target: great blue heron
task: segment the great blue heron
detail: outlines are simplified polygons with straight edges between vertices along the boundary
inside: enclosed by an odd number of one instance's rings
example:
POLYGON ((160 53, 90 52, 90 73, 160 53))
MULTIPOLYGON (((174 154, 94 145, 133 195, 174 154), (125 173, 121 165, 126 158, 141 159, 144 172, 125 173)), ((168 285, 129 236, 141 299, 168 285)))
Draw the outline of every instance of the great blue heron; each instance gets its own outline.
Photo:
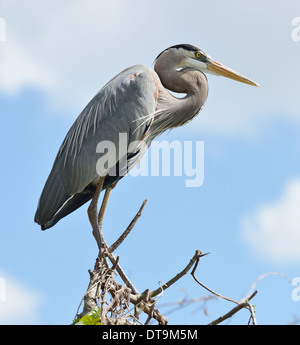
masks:
MULTIPOLYGON (((125 69, 104 86, 88 104, 78 117, 67 134, 60 148, 49 176, 40 197, 34 221, 41 225, 42 230, 48 229, 54 225, 61 219, 93 198, 97 189, 103 190, 115 183, 125 174, 120 172, 120 162, 125 159, 127 171, 137 164, 155 137, 166 130, 181 126, 192 120, 202 109, 208 95, 208 83, 204 72, 227 77, 251 85, 258 86, 258 84, 215 61, 208 55, 197 47, 187 44, 181 44, 170 47, 159 54, 155 61, 154 70, 144 65, 138 65, 125 69), (97 150, 98 144, 107 141, 113 143, 116 149, 116 158, 110 159, 108 163, 101 168, 96 169, 97 162, 104 153, 97 150), (182 98, 177 98, 167 90, 187 94, 182 98), (126 136, 126 140, 124 146, 120 141, 120 133, 126 136), (144 145, 130 145, 139 142, 144 145)), ((96 216, 95 212, 89 212, 90 219, 96 216)))

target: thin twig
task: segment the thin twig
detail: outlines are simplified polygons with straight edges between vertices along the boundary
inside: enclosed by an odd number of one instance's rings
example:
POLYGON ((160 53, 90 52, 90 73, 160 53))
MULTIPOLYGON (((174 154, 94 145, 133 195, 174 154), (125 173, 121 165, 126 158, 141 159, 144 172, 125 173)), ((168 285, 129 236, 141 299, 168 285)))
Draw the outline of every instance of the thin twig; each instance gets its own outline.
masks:
POLYGON ((157 289, 150 293, 150 297, 152 298, 156 296, 166 289, 172 285, 177 281, 190 270, 190 269, 195 262, 196 261, 198 262, 200 258, 208 254, 209 253, 203 254, 202 254, 201 250, 196 250, 196 252, 192 259, 190 261, 188 265, 179 273, 174 277, 164 284, 157 289))
POLYGON ((257 325, 257 323, 255 313, 253 306, 253 305, 248 302, 247 305, 251 314, 252 322, 253 320, 253 325, 257 325))
POLYGON ((256 291, 247 299, 240 303, 236 301, 235 300, 221 295, 212 290, 199 281, 195 276, 195 272, 197 268, 199 262, 198 258, 191 273, 191 274, 197 283, 207 290, 211 293, 220 298, 236 304, 238 305, 229 312, 223 316, 220 317, 216 320, 211 322, 210 325, 215 325, 229 318, 239 311, 240 310, 244 308, 248 309, 250 311, 252 320, 253 320, 253 324, 257 324, 255 314, 253 307, 249 302, 256 294, 258 292, 256 291))
POLYGON ((106 312, 110 311, 115 305, 118 300, 120 300, 126 288, 127 287, 123 286, 115 293, 115 295, 113 299, 109 305, 106 310, 106 312))
POLYGON ((256 320, 254 311, 252 306, 249 302, 257 293, 257 291, 255 291, 249 298, 248 300, 242 303, 240 303, 226 314, 208 324, 211 325, 216 325, 231 317, 239 311, 244 308, 249 309, 250 307, 251 318, 253 319, 253 323, 256 324, 256 320))
POLYGON ((140 306, 138 307, 143 310, 147 315, 151 314, 153 318, 157 320, 158 321, 160 325, 166 325, 168 324, 168 320, 166 317, 159 313, 159 311, 155 308, 152 310, 152 302, 149 303, 151 303, 150 307, 147 301, 146 303, 144 300, 140 300, 140 296, 138 295, 131 295, 130 300, 130 302, 136 306, 140 306))
POLYGON ((212 290, 199 281, 195 276, 195 274, 194 274, 197 268, 199 262, 199 258, 196 262, 194 267, 191 273, 192 277, 194 278, 197 283, 210 292, 218 297, 219 297, 226 300, 234 303, 238 305, 240 303, 230 298, 223 296, 212 290))
POLYGON ((280 276, 287 280, 291 285, 291 281, 292 282, 290 278, 283 274, 278 272, 268 272, 259 276, 256 280, 252 285, 249 291, 246 296, 247 296, 251 295, 256 288, 257 285, 260 281, 269 276, 280 276))
POLYGON ((113 255, 113 254, 106 250, 105 254, 111 262, 120 276, 123 281, 127 287, 131 289, 131 293, 134 294, 138 295, 139 293, 137 289, 136 289, 118 263, 118 257, 116 260, 113 255))
POLYGON ((118 247, 125 239, 131 231, 140 217, 141 217, 143 210, 147 202, 147 199, 145 199, 142 204, 139 210, 127 228, 122 234, 109 248, 109 252, 111 253, 117 249, 118 247))
POLYGON ((145 321, 145 325, 148 325, 151 320, 153 317, 155 308, 155 304, 156 302, 154 301, 152 306, 151 306, 149 314, 147 320, 145 321))

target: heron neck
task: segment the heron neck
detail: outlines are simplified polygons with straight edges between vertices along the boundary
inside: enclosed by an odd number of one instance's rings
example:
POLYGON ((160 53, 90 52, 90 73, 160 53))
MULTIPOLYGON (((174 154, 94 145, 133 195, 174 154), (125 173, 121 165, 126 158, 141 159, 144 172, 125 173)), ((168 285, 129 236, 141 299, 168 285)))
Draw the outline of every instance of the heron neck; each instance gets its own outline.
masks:
MULTIPOLYGON (((202 72, 194 70, 190 68, 186 68, 179 71, 169 68, 165 68, 162 73, 159 69, 155 69, 158 74, 161 82, 159 90, 158 108, 165 109, 165 113, 163 115, 166 124, 164 127, 168 126, 166 129, 174 128, 185 124, 191 120, 197 115, 204 105, 207 98, 208 90, 208 86, 206 77, 202 72), (169 90, 178 93, 185 93, 186 97, 178 98, 170 94, 169 90), (169 121, 165 120, 167 116, 169 121)), ((163 122, 162 117, 161 122, 163 122)))

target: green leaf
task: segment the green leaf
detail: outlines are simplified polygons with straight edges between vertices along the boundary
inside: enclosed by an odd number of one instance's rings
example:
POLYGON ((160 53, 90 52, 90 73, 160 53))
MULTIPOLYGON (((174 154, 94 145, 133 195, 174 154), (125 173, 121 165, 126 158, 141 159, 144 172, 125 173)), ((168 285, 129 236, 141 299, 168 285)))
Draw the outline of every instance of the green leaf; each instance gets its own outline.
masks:
POLYGON ((96 307, 89 313, 78 320, 76 320, 75 319, 74 324, 79 325, 101 325, 99 314, 100 310, 101 311, 100 307, 96 307))

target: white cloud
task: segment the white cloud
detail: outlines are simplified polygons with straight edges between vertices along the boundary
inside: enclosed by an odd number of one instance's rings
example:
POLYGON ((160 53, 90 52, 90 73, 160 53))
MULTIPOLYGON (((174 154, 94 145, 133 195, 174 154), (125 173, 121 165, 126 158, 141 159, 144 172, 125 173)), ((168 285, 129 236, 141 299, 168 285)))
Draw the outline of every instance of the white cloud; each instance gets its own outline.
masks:
POLYGON ((300 200, 300 179, 296 179, 291 181, 287 184, 283 193, 280 199, 267 205, 260 206, 252 215, 248 216, 243 219, 243 233, 244 237, 257 253, 268 259, 278 263, 300 263, 300 214, 299 210, 300 200))
POLYGON ((20 47, 14 39, 11 42, 3 45, 1 52, 1 56, 0 73, 1 77, 0 82, 0 91, 12 94, 18 92, 23 86, 34 86, 38 88, 46 89, 46 90, 54 84, 53 76, 50 75, 38 60, 34 60, 28 52, 20 47))
POLYGON ((292 19, 299 14, 300 7, 291 0, 276 4, 272 1, 244 1, 240 3, 233 0, 215 3, 186 0, 183 7, 180 0, 143 2, 136 0, 129 0, 100 1, 92 0, 71 1, 3 0, 1 16, 6 20, 6 42, 0 42, 0 92, 15 92, 28 85, 44 89, 51 104, 68 107, 76 116, 99 89, 112 77, 126 67, 138 63, 151 64, 158 53, 170 45, 180 43, 191 43, 200 47, 214 58, 255 80, 262 85, 259 89, 223 78, 209 77, 210 92, 208 101, 202 113, 189 128, 198 131, 199 125, 203 129, 225 133, 243 135, 259 131, 265 123, 279 117, 285 120, 299 122, 298 110, 300 106, 298 94, 300 74, 298 66, 300 43, 292 40, 292 19))
POLYGON ((39 318, 39 314, 38 310, 42 300, 42 298, 40 294, 36 292, 32 291, 21 282, 2 273, 1 271, 0 278, 0 324, 37 324, 40 322, 39 318))

